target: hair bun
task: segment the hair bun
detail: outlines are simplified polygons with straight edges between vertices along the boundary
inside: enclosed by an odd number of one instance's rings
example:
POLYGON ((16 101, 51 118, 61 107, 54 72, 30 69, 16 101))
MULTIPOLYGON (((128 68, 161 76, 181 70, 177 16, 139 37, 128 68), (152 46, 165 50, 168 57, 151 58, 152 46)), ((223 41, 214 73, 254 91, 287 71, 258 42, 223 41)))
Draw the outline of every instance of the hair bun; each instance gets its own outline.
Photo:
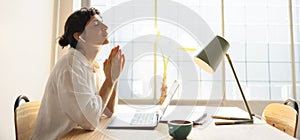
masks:
POLYGON ((58 42, 60 46, 64 47, 63 48, 68 45, 69 45, 69 41, 67 39, 67 37, 66 39, 63 35, 62 37, 60 37, 58 42))

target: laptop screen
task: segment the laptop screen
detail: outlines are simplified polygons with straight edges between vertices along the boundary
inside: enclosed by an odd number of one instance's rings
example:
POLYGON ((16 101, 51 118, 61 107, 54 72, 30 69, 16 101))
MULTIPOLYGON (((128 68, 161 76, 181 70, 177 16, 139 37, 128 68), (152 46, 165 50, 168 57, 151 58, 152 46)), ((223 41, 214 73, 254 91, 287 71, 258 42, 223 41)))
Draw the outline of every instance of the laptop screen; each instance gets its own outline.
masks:
POLYGON ((175 80, 170 89, 169 92, 168 92, 166 97, 160 108, 160 110, 162 113, 163 114, 170 103, 179 86, 179 84, 177 80, 175 80))

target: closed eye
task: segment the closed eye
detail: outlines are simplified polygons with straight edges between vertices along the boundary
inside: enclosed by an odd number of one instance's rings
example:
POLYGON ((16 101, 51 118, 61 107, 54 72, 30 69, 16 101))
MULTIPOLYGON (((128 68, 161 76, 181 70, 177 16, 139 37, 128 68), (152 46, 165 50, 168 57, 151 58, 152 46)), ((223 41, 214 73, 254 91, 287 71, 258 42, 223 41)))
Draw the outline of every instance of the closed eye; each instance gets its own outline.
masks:
POLYGON ((101 21, 95 20, 93 22, 94 26, 98 26, 100 23, 99 22, 101 21))

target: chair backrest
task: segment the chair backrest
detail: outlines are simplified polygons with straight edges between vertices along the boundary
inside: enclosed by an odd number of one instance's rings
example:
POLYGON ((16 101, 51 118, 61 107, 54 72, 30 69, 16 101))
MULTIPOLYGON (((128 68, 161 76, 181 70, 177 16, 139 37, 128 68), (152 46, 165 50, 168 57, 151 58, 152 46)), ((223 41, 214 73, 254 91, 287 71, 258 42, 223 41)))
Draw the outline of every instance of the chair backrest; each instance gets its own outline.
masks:
POLYGON ((16 99, 14 107, 14 115, 15 127, 16 139, 19 140, 28 140, 30 137, 34 128, 35 124, 35 123, 40 106, 40 102, 38 101, 30 102, 28 98, 25 96, 21 95, 16 99), (23 103, 20 105, 19 105, 21 100, 25 100, 25 103, 23 103))
POLYGON ((276 103, 272 103, 268 105, 267 105, 264 110, 263 112, 262 119, 263 119, 269 124, 286 133, 294 137, 296 137, 297 126, 298 118, 298 113, 295 109, 290 106, 284 104, 276 103))
POLYGON ((297 112, 299 115, 299 109, 297 101, 293 99, 287 99, 284 103, 285 105, 289 105, 294 108, 297 112))

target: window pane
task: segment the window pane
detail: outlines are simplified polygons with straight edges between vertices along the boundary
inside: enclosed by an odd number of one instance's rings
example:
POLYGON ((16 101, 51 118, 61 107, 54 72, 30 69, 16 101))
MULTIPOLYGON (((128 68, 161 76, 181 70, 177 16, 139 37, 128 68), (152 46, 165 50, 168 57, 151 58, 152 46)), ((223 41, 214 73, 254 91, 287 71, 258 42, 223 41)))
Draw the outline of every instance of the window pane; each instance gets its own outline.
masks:
POLYGON ((270 90, 269 92, 270 88, 269 83, 265 82, 249 82, 245 92, 247 93, 248 97, 247 99, 252 100, 266 100, 270 99, 270 90))
MULTIPOLYGON (((213 31, 216 34, 220 35, 221 33, 221 14, 220 16, 221 10, 219 7, 220 7, 221 1, 219 0, 209 0, 211 1, 203 0, 199 0, 199 4, 197 10, 196 10, 199 15, 203 18, 213 31)), ((184 3, 187 1, 177 0, 183 3, 184 3)))
POLYGON ((278 25, 280 26, 269 26, 268 29, 268 36, 269 42, 274 43, 285 43, 289 42, 289 27, 287 26, 282 26, 278 25))
POLYGON ((268 63, 252 63, 248 62, 247 65, 247 79, 250 81, 269 81, 269 67, 268 63))
POLYGON ((252 6, 256 6, 256 7, 260 6, 264 6, 265 7, 267 3, 267 0, 245 0, 245 5, 250 6, 248 7, 252 6))
POLYGON ((246 29, 245 25, 230 25, 226 26, 228 28, 225 28, 225 35, 226 39, 230 40, 231 48, 227 51, 231 51, 233 45, 234 46, 238 46, 236 47, 244 46, 246 41, 246 29), (239 44, 233 44, 235 43, 241 43, 239 44), (242 44, 244 45, 241 45, 242 44))
POLYGON ((300 44, 296 44, 294 45, 295 49, 294 48, 295 54, 294 52, 295 55, 295 61, 299 63, 300 61, 300 44))
MULTIPOLYGON (((226 97, 227 99, 236 100, 242 100, 241 92, 240 91, 236 82, 234 81, 228 82, 227 80, 226 85, 226 97)), ((246 83, 247 82, 241 82, 240 80, 240 84, 243 91, 247 99, 249 99, 250 98, 248 92, 245 92, 246 88, 247 88, 246 83)))
MULTIPOLYGON (((239 80, 239 81, 244 82, 247 80, 246 75, 246 65, 245 63, 237 62, 232 62, 233 64, 233 66, 239 80)), ((227 60, 225 63, 226 71, 225 69, 226 75, 229 75, 226 78, 227 81, 235 81, 235 80, 232 69, 231 68, 228 62, 227 60)))
POLYGON ((290 60, 290 45, 288 44, 270 44, 269 50, 270 56, 270 61, 275 62, 290 62, 291 58, 290 60))
MULTIPOLYGON (((174 97, 176 99, 198 99, 196 98, 201 99, 199 98, 203 99, 205 98, 205 99, 209 99, 210 98, 206 98, 204 97, 200 95, 202 95, 200 91, 199 81, 185 80, 183 80, 182 86, 185 86, 181 88, 186 89, 180 93, 181 94, 174 97)), ((207 89, 206 87, 205 89, 207 89)))
MULTIPOLYGON (((226 0, 224 3, 224 29, 225 39, 229 42, 230 46, 228 53, 231 58, 236 72, 248 99, 253 100, 279 100, 292 95, 291 61, 289 16, 288 1, 284 0, 226 0)), ((131 64, 133 68, 126 68, 121 76, 119 89, 127 92, 119 94, 123 98, 153 98, 153 95, 145 96, 140 92, 146 90, 152 85, 142 83, 138 76, 147 74, 154 75, 154 68, 153 56, 146 60, 140 61, 136 60, 140 52, 148 46, 153 50, 153 42, 140 42, 136 39, 150 34, 155 38, 156 32, 154 29, 154 24, 153 19, 145 20, 144 19, 124 24, 110 35, 110 46, 103 49, 97 59, 102 63, 109 53, 109 49, 113 46, 120 45, 126 56, 126 60, 127 64, 131 64), (138 68, 136 64, 140 64, 138 68)), ((185 51, 178 49, 172 51, 172 55, 177 56, 172 58, 173 68, 168 69, 168 73, 174 74, 174 77, 182 80, 183 87, 182 91, 187 91, 187 93, 178 93, 177 98, 181 98, 181 95, 186 94, 183 99, 194 99, 196 95, 198 99, 211 99, 213 86, 214 76, 204 71, 192 62, 194 51, 185 51), (199 87, 196 91, 190 90, 192 86, 199 87)), ((221 35, 222 31, 221 14, 221 0, 191 0, 187 1, 175 0, 180 6, 169 6, 164 5, 164 9, 169 9, 169 11, 178 11, 178 13, 171 13, 169 16, 175 19, 184 20, 192 26, 199 26, 194 24, 194 18, 186 15, 190 15, 182 6, 187 7, 204 19, 215 35, 221 35)), ((176 42, 171 45, 166 42, 161 46, 173 46, 199 49, 203 47, 189 32, 178 25, 162 21, 158 21, 158 27, 160 30, 160 35, 169 38, 170 42, 176 42)), ((299 90, 300 80, 300 1, 296 0, 292 0, 294 52, 296 64, 295 66, 297 90, 297 96, 300 100, 299 90)), ((110 0, 106 1, 92 0, 90 5, 101 10, 102 13, 116 6, 129 17, 141 15, 146 7, 154 9, 154 5, 140 5, 119 6, 120 3, 131 2, 128 0, 110 0)), ((225 59, 226 85, 226 98, 240 100, 240 94, 227 61, 225 59)), ((116 21, 122 21, 128 17, 115 15, 112 17, 116 21)), ((157 62, 157 73, 162 73, 162 62, 157 62)), ((80 6, 80 0, 74 0, 74 8, 80 6)), ((162 61, 162 51, 158 50, 159 54, 158 61, 162 61)), ((221 94, 223 89, 222 84, 217 84, 221 94)), ((163 51, 168 53, 164 49, 169 47, 161 47, 163 51)), ((111 25, 119 25, 119 23, 111 23, 111 25)), ((158 15, 162 12, 159 8, 158 15)), ((109 17, 104 17, 104 21, 109 17)), ((156 92, 160 92, 158 88, 156 92)))
POLYGON ((267 0, 269 6, 278 6, 276 7, 281 6, 287 7, 288 5, 288 1, 284 0, 267 0))
POLYGON ((288 25, 289 21, 288 8, 287 6, 281 5, 280 7, 276 6, 277 7, 273 7, 271 6, 267 8, 268 16, 268 24, 271 25, 288 25))
MULTIPOLYGON (((244 24, 246 19, 245 16, 245 10, 243 5, 239 5, 233 6, 227 5, 229 6, 225 9, 229 8, 227 9, 235 9, 233 10, 226 10, 226 15, 224 15, 225 24, 234 24, 232 23, 239 24, 244 24), (235 12, 238 11, 240 12, 235 12)), ((227 6, 226 4, 225 6, 227 6)))
POLYGON ((246 5, 245 9, 246 23, 248 25, 263 25, 265 24, 267 20, 266 15, 267 11, 266 7, 262 6, 264 5, 259 6, 259 5, 254 6, 246 5))
POLYGON ((270 75, 271 81, 278 81, 291 82, 291 64, 289 63, 270 63, 270 75))
MULTIPOLYGON (((295 67, 296 74, 296 82, 299 83, 300 83, 300 62, 298 62, 296 63, 295 64, 296 69, 295 67)), ((298 92, 300 92, 299 89, 298 92)))
POLYGON ((299 95, 300 87, 300 82, 297 82, 296 88, 297 94, 296 93, 297 99, 298 100, 300 100, 300 93, 299 95))
MULTIPOLYGON (((294 41, 298 46, 300 43, 300 21, 299 23, 295 25, 295 23, 293 28, 294 34, 294 41)), ((300 20, 300 18, 297 19, 300 20)), ((300 14, 299 15, 300 17, 300 14)))
POLYGON ((246 49, 247 55, 247 61, 250 62, 268 62, 269 58, 268 57, 269 52, 268 52, 269 50, 267 44, 249 44, 251 43, 247 44, 247 51, 246 49))
POLYGON ((246 27, 246 39, 247 43, 265 43, 267 40, 267 32, 268 34, 267 26, 251 25, 247 26, 246 27))
POLYGON ((274 100, 285 100, 291 97, 292 97, 292 90, 291 85, 290 83, 280 82, 272 82, 271 85, 271 99, 274 100))
MULTIPOLYGON (((126 99, 130 98, 143 99, 152 99, 159 96, 163 74, 163 56, 167 57, 170 56, 170 60, 167 67, 167 83, 170 87, 173 80, 178 79, 181 84, 181 91, 174 98, 186 99, 207 99, 211 98, 211 88, 204 86, 200 89, 200 82, 206 81, 206 86, 213 83, 213 76, 203 71, 193 63, 192 59, 195 52, 191 51, 186 51, 181 48, 202 49, 203 45, 201 41, 195 39, 195 36, 192 35, 183 24, 175 23, 178 21, 171 21, 163 19, 157 19, 157 29, 161 32, 157 39, 157 32, 154 26, 154 21, 153 17, 149 18, 133 19, 136 17, 142 17, 145 12, 152 12, 154 17, 154 5, 137 5, 136 3, 124 6, 119 5, 130 1, 118 0, 106 1, 92 0, 91 6, 100 9, 102 14, 116 7, 120 11, 124 11, 124 16, 119 15, 115 12, 112 17, 104 17, 104 23, 119 28, 113 28, 109 26, 108 30, 112 32, 109 36, 110 43, 107 47, 103 47, 97 59, 102 63, 113 46, 120 45, 126 57, 126 63, 125 68, 120 78, 119 90, 123 92, 119 96, 126 99), (156 66, 154 60, 154 49, 155 43, 157 43, 156 58, 156 66), (133 21, 126 23, 119 23, 129 18, 133 21), (154 86, 154 79, 158 80, 154 86), (156 87, 156 92, 155 89, 152 87, 156 87)), ((173 13, 167 13, 169 18, 184 22, 190 26, 197 27, 200 25, 195 23, 195 18, 187 15, 191 15, 190 10, 204 19, 211 29, 212 33, 220 33, 221 30, 219 0, 213 0, 209 2, 205 0, 198 0, 182 1, 178 0, 176 5, 158 5, 158 16, 164 12, 173 11, 173 13)), ((208 35, 202 29, 197 32, 208 35)), ((138 3, 141 1, 134 1, 138 3)), ((223 87, 218 88, 222 90, 223 87)))
MULTIPOLYGON (((276 0, 251 0, 237 1, 237 5, 234 0, 225 1, 225 36, 231 45, 229 49, 230 55, 236 57, 231 57, 234 63, 238 63, 237 67, 241 67, 238 71, 243 71, 237 75, 244 82, 245 90, 248 95, 250 100, 256 100, 279 99, 285 95, 290 95, 291 79, 290 37, 288 7, 288 1, 276 0), (243 43, 244 48, 237 49, 235 42, 243 43), (286 90, 275 90, 277 87, 281 88, 284 86, 286 90), (275 82, 279 82, 272 85, 269 84, 275 82), (273 85, 277 85, 278 86, 274 89, 273 85), (274 92, 276 95, 272 96, 274 92)), ((231 93, 230 89, 235 90, 231 88, 230 80, 232 80, 232 77, 226 67, 226 88, 227 98, 232 99, 238 99, 231 93)))
POLYGON ((134 25, 130 24, 125 26, 124 26, 120 28, 115 32, 113 33, 112 37, 114 37, 114 40, 122 42, 127 42, 131 41, 132 37, 133 39, 134 29, 134 25), (125 36, 121 36, 120 33, 127 33, 127 35, 125 36))
POLYGON ((246 53, 245 44, 239 43, 231 43, 230 47, 228 51, 228 53, 233 61, 239 61, 237 62, 245 61, 246 59, 246 55, 245 55, 246 53))
POLYGON ((123 91, 118 93, 119 94, 119 98, 124 99, 132 98, 132 94, 126 94, 129 93, 133 93, 132 89, 131 91, 132 87, 131 89, 132 85, 132 81, 130 82, 129 83, 130 79, 120 79, 119 84, 123 86, 119 86, 118 90, 121 91, 123 91))

